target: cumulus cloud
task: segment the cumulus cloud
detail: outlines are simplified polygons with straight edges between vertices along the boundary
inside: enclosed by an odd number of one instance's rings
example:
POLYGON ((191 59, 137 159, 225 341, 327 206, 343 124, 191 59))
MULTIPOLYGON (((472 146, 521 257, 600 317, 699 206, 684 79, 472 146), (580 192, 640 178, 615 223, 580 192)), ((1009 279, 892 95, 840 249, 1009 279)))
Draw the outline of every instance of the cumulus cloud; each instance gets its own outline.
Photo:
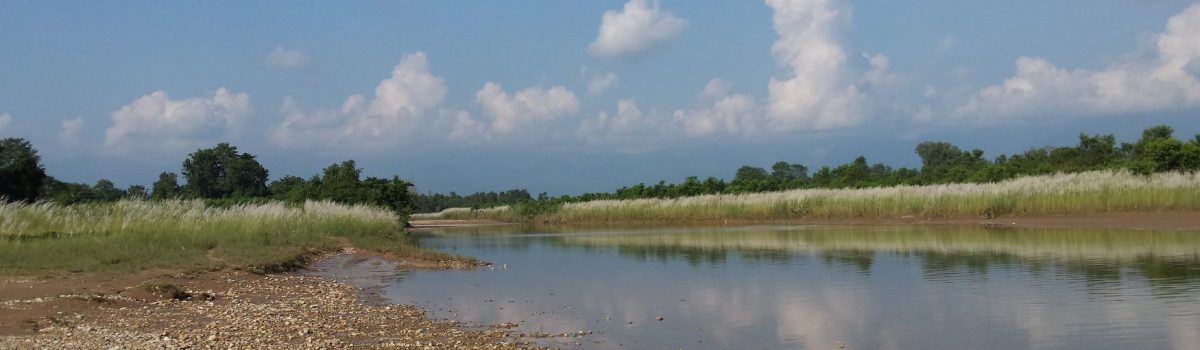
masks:
POLYGON ((726 80, 720 79, 711 79, 705 86, 700 95, 701 100, 714 100, 729 95, 732 88, 732 83, 726 80))
POLYGON ((393 68, 391 76, 378 84, 370 101, 362 95, 350 95, 338 110, 304 110, 294 99, 286 98, 281 108, 284 116, 282 122, 274 131, 272 137, 276 144, 285 147, 303 147, 322 146, 336 148, 375 149, 397 145, 413 135, 414 131, 434 117, 431 112, 440 105, 447 92, 444 80, 430 72, 426 55, 421 51, 406 56, 393 68))
POLYGON ((862 121, 864 96, 852 82, 847 79, 848 71, 846 67, 847 56, 838 40, 837 32, 848 18, 848 13, 834 0, 766 0, 767 4, 774 9, 773 23, 779 37, 772 47, 772 51, 777 61, 790 69, 790 76, 785 79, 771 79, 769 84, 768 119, 773 128, 788 130, 797 129, 825 129, 855 125, 862 121))
POLYGON ((595 75, 590 77, 587 82, 587 88, 589 95, 599 95, 613 86, 618 82, 618 78, 615 73, 610 72, 602 75, 595 75))
POLYGON ((289 49, 279 45, 264 58, 265 63, 273 67, 284 69, 298 68, 307 65, 310 61, 309 56, 303 52, 295 49, 289 49))
POLYGON ((554 86, 550 88, 530 87, 511 94, 505 91, 500 84, 493 82, 487 82, 481 89, 476 92, 476 101, 481 107, 483 114, 491 118, 490 123, 490 130, 497 134, 506 134, 529 123, 550 121, 558 117, 578 112, 580 103, 575 94, 562 86, 554 86))
POLYGON ((722 79, 712 79, 707 83, 698 96, 698 100, 708 104, 699 108, 687 110, 676 110, 672 115, 672 121, 686 136, 707 136, 723 133, 733 135, 747 136, 759 132, 764 121, 763 110, 751 96, 740 94, 731 95, 732 83, 722 79))
POLYGON ((681 33, 687 25, 687 21, 661 9, 657 0, 650 1, 642 0, 630 0, 621 11, 607 11, 603 14, 598 36, 588 47, 590 53, 599 57, 611 59, 631 58, 640 56, 666 43, 681 33))
POLYGON ((166 152, 184 150, 204 145, 222 137, 226 137, 236 130, 241 123, 251 112, 248 94, 232 92, 225 88, 219 88, 209 97, 196 97, 173 101, 165 91, 157 91, 141 97, 112 113, 113 124, 106 130, 104 146, 105 150, 118 153, 134 151, 166 152))
POLYGON ((674 111, 673 120, 688 136, 703 136, 722 134, 748 136, 768 132, 777 133, 798 130, 828 129, 856 125, 864 119, 867 98, 854 83, 859 82, 867 85, 891 83, 897 79, 890 71, 890 62, 885 55, 862 55, 872 69, 859 77, 847 64, 848 58, 838 40, 837 34, 849 15, 836 0, 765 0, 774 11, 773 20, 778 37, 771 49, 777 61, 789 70, 785 79, 772 78, 768 84, 768 99, 761 105, 751 96, 731 93, 732 87, 729 82, 718 79, 711 80, 699 95, 700 101, 712 103, 695 109, 674 111))
POLYGON ((751 135, 760 131, 761 109, 751 96, 739 94, 717 98, 711 105, 704 108, 688 110, 678 110, 673 113, 673 121, 680 126, 685 134, 691 136, 707 136, 722 133, 745 136, 751 135))
POLYGON ((622 99, 617 101, 615 111, 600 111, 595 117, 583 120, 578 130, 579 139, 588 144, 610 147, 620 152, 633 153, 645 152, 660 146, 679 136, 680 128, 675 124, 671 114, 661 114, 654 110, 644 112, 633 99, 622 99))
POLYGON ((6 113, 0 113, 0 133, 4 132, 11 123, 12 122, 12 118, 10 114, 6 113))
POLYGON ((1042 58, 1021 57, 1016 60, 1016 74, 1000 84, 983 88, 954 109, 952 114, 960 118, 976 118, 989 121, 995 121, 1047 116, 1051 114, 1089 114, 1096 115, 1167 110, 1200 106, 1200 76, 1195 69, 1200 64, 1200 4, 1191 6, 1168 20, 1165 31, 1156 35, 1152 54, 1145 57, 1118 62, 1100 70, 1061 68, 1042 58))
POLYGON ((67 146, 76 146, 80 144, 85 121, 79 117, 64 120, 60 122, 61 130, 58 136, 61 143, 67 146))

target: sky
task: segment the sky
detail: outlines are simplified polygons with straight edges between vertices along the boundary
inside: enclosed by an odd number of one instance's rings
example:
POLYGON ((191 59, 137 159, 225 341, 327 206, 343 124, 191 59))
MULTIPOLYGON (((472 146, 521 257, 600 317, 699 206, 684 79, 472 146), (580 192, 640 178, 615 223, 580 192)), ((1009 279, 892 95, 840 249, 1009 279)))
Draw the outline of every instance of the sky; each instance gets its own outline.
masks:
POLYGON ((120 186, 151 183, 161 171, 178 171, 187 153, 225 141, 257 156, 275 178, 285 175, 311 176, 330 164, 354 158, 369 176, 401 175, 423 192, 469 192, 520 188, 559 195, 608 190, 640 182, 678 181, 689 175, 729 178, 740 165, 768 166, 779 159, 815 167, 846 163, 858 156, 898 167, 920 164, 913 147, 921 141, 946 141, 993 156, 1046 145, 1074 145, 1080 132, 1111 134, 1130 142, 1146 127, 1168 123, 1182 139, 1200 133, 1200 2, 1165 0, 960 1, 790 0, 698 2, 665 0, 589 1, 303 1, 107 2, 6 0, 0 4, 0 137, 25 137, 37 148, 49 173, 60 180, 91 183, 106 177, 120 186))

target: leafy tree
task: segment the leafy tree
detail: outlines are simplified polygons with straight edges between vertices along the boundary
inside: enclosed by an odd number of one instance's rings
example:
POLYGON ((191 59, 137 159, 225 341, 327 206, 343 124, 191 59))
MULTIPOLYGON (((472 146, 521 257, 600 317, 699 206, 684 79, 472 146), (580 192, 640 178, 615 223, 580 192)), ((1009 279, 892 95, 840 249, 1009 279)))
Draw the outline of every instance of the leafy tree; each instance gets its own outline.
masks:
POLYGON ((269 189, 274 199, 292 202, 302 202, 307 199, 313 197, 313 193, 312 186, 305 179, 295 176, 288 175, 270 183, 269 189))
POLYGON ((808 177, 808 169, 804 165, 798 164, 794 164, 782 161, 778 161, 772 165, 770 177, 780 184, 784 184, 798 180, 806 180, 808 177))
POLYGON ((150 198, 150 194, 145 186, 139 185, 134 184, 129 186, 125 191, 126 197, 132 199, 144 200, 150 198))
POLYGON ((214 147, 207 149, 201 149, 189 155, 183 164, 183 174, 187 182, 184 190, 192 195, 203 198, 245 198, 262 196, 267 194, 266 180, 269 172, 257 161, 255 156, 248 153, 238 153, 237 148, 227 143, 221 143, 214 147))
POLYGON ((43 182, 40 198, 47 199, 56 203, 64 205, 77 204, 75 203, 95 201, 95 197, 91 186, 84 184, 63 182, 49 176, 43 182))
POLYGON ((360 177, 362 169, 357 168, 355 160, 346 160, 339 164, 334 164, 325 168, 316 187, 316 196, 319 198, 332 200, 337 202, 350 203, 360 202, 363 198, 359 190, 361 184, 360 177))
POLYGON ((16 138, 7 138, 0 141, 0 197, 4 197, 8 201, 24 201, 31 202, 38 199, 43 183, 47 176, 38 156, 37 152, 27 140, 16 138))
POLYGON ((182 190, 178 182, 178 175, 171 172, 161 172, 158 179, 152 185, 152 191, 150 197, 154 199, 162 199, 177 198, 182 194, 182 190))
POLYGON ((116 201, 123 198, 127 195, 123 190, 116 188, 113 182, 107 179, 100 179, 91 187, 95 197, 95 200, 104 201, 116 201))
POLYGON ((921 159, 923 167, 934 167, 950 163, 957 158, 961 156, 962 152, 958 147, 946 142, 923 142, 918 144, 915 151, 921 159))

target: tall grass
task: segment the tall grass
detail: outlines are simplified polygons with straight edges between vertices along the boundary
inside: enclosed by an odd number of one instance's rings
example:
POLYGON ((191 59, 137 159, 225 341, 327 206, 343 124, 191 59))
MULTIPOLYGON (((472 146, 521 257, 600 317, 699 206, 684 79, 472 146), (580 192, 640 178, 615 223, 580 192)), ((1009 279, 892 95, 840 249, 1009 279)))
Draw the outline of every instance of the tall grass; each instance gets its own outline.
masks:
POLYGON ((994 183, 903 186, 857 189, 806 189, 763 193, 708 195, 667 199, 602 200, 565 204, 536 215, 529 215, 513 208, 482 210, 450 209, 436 217, 445 219, 485 219, 505 221, 537 220, 553 223, 638 222, 729 222, 855 219, 989 217, 1131 211, 1200 210, 1200 177, 1195 173, 1161 173, 1145 176, 1123 171, 1095 171, 1079 173, 1024 177, 994 183))
POLYGON ((296 263, 306 255, 334 249, 346 243, 367 245, 374 249, 416 252, 403 235, 401 219, 388 210, 366 206, 311 201, 298 205, 286 205, 282 203, 248 204, 214 207, 197 200, 127 201, 63 206, 47 202, 32 204, 14 203, 0 204, 0 273, 31 273, 62 271, 127 271, 155 268, 207 269, 228 267, 258 269, 270 269, 296 263))

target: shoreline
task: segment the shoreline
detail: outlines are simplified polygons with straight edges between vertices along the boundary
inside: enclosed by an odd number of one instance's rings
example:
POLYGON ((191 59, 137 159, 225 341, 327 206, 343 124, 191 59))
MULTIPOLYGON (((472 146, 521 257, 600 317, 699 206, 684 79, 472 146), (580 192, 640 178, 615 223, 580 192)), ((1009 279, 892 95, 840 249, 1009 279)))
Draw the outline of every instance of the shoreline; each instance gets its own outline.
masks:
POLYGON ((1030 228, 1124 229, 1133 230, 1200 230, 1200 211, 1136 211, 1050 215, 1001 217, 995 218, 961 217, 955 218, 924 218, 910 217, 888 218, 808 219, 786 220, 717 220, 695 221, 685 223, 650 221, 575 222, 571 223, 551 222, 509 222, 490 220, 458 220, 444 219, 411 221, 412 226, 417 230, 527 225, 553 227, 578 228, 600 228, 633 226, 644 227, 686 227, 709 226, 772 225, 844 225, 848 226, 897 225, 974 225, 998 228, 1030 228))
MULTIPOLYGON (((0 349, 53 348, 106 349, 118 345, 124 348, 235 348, 266 349, 290 346, 309 348, 422 348, 431 345, 441 348, 479 349, 542 349, 527 340, 513 336, 506 328, 472 327, 453 321, 430 320, 425 311, 413 305, 371 303, 364 300, 367 292, 345 283, 296 271, 271 274, 257 274, 240 270, 228 269, 191 274, 170 274, 163 271, 146 271, 122 276, 84 275, 50 278, 4 277, 0 281, 0 349)), ((368 257, 381 255, 362 251, 347 250, 313 259, 313 263, 342 254, 368 257)))
MULTIPOLYGON (((371 303, 367 291, 330 278, 306 275, 298 271, 262 274, 233 269, 191 273, 159 269, 126 274, 70 274, 51 277, 0 277, 0 349, 59 347, 80 348, 108 348, 117 343, 131 348, 170 347, 273 348, 284 344, 314 348, 365 347, 419 347, 435 345, 453 348, 492 349, 541 348, 527 339, 514 336, 508 329, 430 320, 425 311, 414 305, 371 303), (181 300, 150 290, 146 285, 170 286, 192 297, 181 300)), ((965 225, 995 228, 1081 228, 1145 230, 1200 230, 1200 211, 1174 211, 1170 212, 1131 212, 987 219, 971 218, 924 219, 908 218, 857 220, 738 221, 688 223, 692 226, 780 224, 795 225, 965 225)), ((381 257, 411 268, 449 269, 479 266, 464 262, 431 261, 366 250, 349 248, 309 259, 306 269, 339 254, 351 254, 356 258, 381 257)), ((521 224, 479 220, 413 221, 413 232, 441 229, 515 226, 521 224)), ((671 226, 642 223, 604 223, 598 224, 560 225, 560 227, 671 226)))

